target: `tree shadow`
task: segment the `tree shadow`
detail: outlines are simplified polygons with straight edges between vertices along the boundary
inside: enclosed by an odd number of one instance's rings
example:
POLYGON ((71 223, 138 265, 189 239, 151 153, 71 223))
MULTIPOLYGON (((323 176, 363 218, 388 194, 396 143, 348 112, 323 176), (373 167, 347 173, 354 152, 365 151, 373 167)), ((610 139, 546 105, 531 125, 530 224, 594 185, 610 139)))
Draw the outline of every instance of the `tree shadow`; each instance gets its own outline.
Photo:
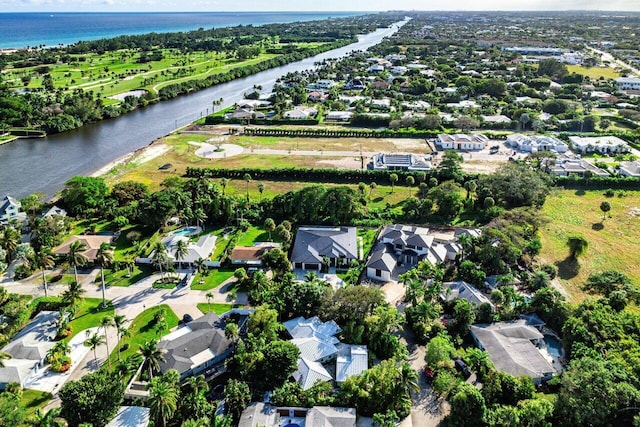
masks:
POLYGON ((577 259, 571 257, 567 257, 567 258, 561 261, 556 262, 555 264, 558 269, 558 277, 564 280, 569 280, 577 276, 578 272, 579 274, 580 267, 579 263, 577 259))
POLYGON ((592 230, 596 231, 600 231, 604 229, 604 224, 601 222, 596 223, 592 224, 592 230))
POLYGON ((373 199, 373 202, 381 202, 383 199, 383 197, 377 197, 373 199))
POLYGON ((576 190, 574 194, 577 196, 582 196, 586 194, 584 189, 579 189, 577 190, 576 190))

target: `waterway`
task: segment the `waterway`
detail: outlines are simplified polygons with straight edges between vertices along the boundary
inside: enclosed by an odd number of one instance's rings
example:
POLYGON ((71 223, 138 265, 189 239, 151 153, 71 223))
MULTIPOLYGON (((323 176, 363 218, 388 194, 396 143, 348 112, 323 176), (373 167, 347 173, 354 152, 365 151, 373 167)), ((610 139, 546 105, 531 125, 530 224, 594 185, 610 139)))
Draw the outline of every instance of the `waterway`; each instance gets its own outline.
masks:
POLYGON ((161 102, 116 118, 87 125, 77 130, 38 139, 20 140, 0 146, 0 197, 7 194, 20 198, 36 192, 41 192, 49 196, 60 190, 68 179, 77 175, 88 175, 117 158, 143 147, 178 128, 194 121, 211 111, 212 101, 223 98, 222 107, 230 106, 242 99, 244 93, 251 91, 254 85, 261 85, 266 93, 270 91, 278 78, 287 73, 314 68, 314 64, 325 59, 342 57, 353 51, 365 50, 379 43, 382 39, 395 33, 404 21, 359 37, 359 42, 294 63, 264 71, 251 76, 226 83, 168 101, 161 102))

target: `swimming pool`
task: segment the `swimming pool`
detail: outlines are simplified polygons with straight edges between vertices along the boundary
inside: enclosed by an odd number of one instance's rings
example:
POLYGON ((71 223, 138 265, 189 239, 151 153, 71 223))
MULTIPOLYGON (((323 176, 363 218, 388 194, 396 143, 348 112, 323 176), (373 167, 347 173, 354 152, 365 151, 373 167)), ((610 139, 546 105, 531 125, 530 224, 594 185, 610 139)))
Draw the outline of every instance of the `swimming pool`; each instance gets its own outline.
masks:
POLYGON ((563 357, 563 352, 564 354, 562 342, 556 337, 552 335, 545 335, 544 338, 547 350, 552 356, 559 357, 563 357))
POLYGON ((197 227, 184 227, 173 232, 172 235, 177 236, 187 236, 195 234, 199 231, 197 227))

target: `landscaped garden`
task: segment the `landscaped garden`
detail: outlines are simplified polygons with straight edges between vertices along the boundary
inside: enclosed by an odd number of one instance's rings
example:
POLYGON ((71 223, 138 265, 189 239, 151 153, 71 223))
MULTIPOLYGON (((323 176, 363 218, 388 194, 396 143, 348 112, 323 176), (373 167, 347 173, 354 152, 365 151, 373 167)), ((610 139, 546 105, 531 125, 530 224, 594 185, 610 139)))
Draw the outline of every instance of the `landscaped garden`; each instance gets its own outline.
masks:
POLYGON ((220 315, 234 308, 241 307, 238 305, 229 304, 225 303, 198 303, 197 308, 204 314, 211 313, 209 312, 214 312, 219 315, 220 315))
POLYGON ((122 338, 109 357, 113 363, 118 359, 118 350, 120 353, 120 358, 125 359, 131 355, 136 354, 141 344, 148 341, 158 340, 169 332, 173 328, 178 325, 179 319, 168 305, 160 305, 154 307, 148 308, 138 315, 128 326, 128 335, 122 338))

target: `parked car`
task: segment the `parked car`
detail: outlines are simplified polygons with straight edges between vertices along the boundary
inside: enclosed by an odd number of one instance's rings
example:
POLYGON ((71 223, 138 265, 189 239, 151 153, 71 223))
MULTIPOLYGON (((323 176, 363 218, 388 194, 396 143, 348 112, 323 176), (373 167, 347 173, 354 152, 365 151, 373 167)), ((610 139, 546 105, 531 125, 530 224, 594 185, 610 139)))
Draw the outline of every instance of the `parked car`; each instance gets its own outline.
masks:
POLYGON ((182 322, 185 324, 190 322, 193 321, 193 317, 189 314, 188 313, 183 315, 182 322))

